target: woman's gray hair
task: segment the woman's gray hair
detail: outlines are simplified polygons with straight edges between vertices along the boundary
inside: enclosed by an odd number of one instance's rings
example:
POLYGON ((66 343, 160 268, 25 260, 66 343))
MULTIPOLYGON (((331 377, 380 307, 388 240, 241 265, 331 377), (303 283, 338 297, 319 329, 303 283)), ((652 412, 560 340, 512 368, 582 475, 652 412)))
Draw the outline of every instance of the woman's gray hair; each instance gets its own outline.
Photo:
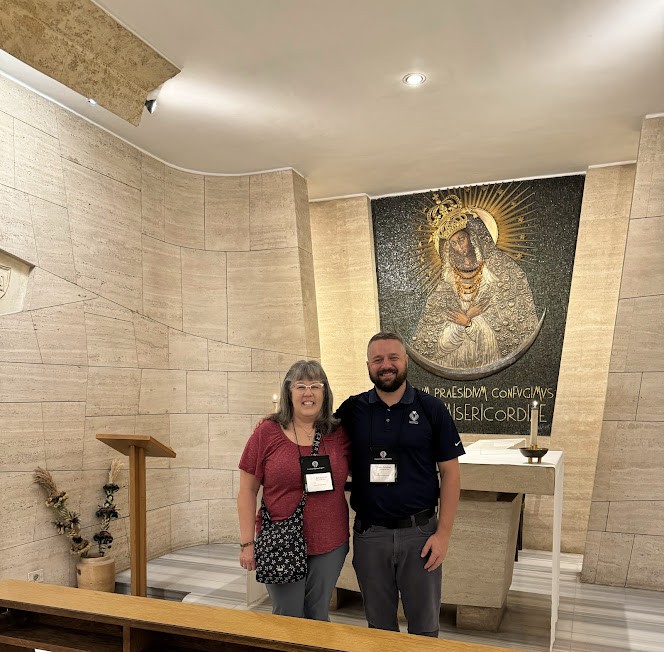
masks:
POLYGON ((265 417, 269 420, 277 422, 284 428, 288 428, 294 417, 294 412, 291 394, 292 385, 300 381, 323 381, 323 401, 320 412, 315 422, 315 427, 324 435, 329 434, 338 427, 340 422, 332 415, 333 395, 327 377, 320 363, 314 360, 299 360, 291 366, 286 375, 281 387, 279 407, 278 411, 265 417))

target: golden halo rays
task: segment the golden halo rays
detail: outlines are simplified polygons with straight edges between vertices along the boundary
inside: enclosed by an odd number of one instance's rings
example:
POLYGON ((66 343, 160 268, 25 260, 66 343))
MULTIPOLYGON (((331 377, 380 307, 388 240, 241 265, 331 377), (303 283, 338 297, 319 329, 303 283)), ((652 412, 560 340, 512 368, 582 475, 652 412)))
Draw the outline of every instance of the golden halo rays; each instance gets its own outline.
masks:
POLYGON ((533 193, 519 183, 509 183, 474 186, 467 186, 442 190, 427 196, 426 201, 415 216, 416 222, 414 243, 411 247, 412 266, 418 283, 428 295, 434 290, 440 279, 442 264, 439 252, 439 244, 435 226, 427 217, 427 213, 436 203, 434 194, 443 200, 450 195, 455 195, 460 198, 464 208, 474 212, 482 220, 498 248, 517 261, 527 261, 535 256, 534 233, 534 210, 533 193))

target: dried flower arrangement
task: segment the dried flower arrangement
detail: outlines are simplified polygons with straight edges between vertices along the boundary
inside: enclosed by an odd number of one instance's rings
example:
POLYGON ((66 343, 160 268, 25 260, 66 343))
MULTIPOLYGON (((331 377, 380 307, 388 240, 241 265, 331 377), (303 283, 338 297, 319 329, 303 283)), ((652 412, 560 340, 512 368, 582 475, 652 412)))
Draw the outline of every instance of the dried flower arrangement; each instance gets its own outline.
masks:
POLYGON ((59 534, 63 534, 71 539, 70 554, 85 557, 92 555, 103 557, 110 548, 113 541, 113 537, 108 530, 111 520, 119 517, 114 502, 114 495, 120 488, 116 481, 120 470, 123 466, 121 458, 117 458, 112 461, 108 476, 108 482, 103 487, 105 498, 103 504, 99 505, 96 515, 100 520, 100 529, 93 537, 94 544, 81 536, 80 532, 81 528, 79 514, 68 507, 67 502, 69 495, 64 491, 59 491, 50 472, 39 467, 34 472, 34 481, 43 489, 47 496, 46 504, 57 512, 59 519, 53 522, 59 534))

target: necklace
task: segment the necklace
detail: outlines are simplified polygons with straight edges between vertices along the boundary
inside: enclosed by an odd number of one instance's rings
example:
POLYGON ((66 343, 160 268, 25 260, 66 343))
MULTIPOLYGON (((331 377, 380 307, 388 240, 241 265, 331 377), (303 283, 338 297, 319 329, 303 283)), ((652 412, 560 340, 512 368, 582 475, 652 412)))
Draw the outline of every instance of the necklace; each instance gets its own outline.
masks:
MULTIPOLYGON (((309 433, 304 433, 306 438, 310 441, 311 441, 315 432, 315 426, 314 426, 309 433)), ((295 423, 296 422, 292 421, 293 432, 294 432, 296 443, 299 445, 295 423)))
POLYGON ((453 266, 455 281, 455 287, 459 296, 470 296, 470 301, 472 301, 479 290, 480 284, 481 284, 484 261, 481 261, 476 269, 470 272, 465 272, 453 266))

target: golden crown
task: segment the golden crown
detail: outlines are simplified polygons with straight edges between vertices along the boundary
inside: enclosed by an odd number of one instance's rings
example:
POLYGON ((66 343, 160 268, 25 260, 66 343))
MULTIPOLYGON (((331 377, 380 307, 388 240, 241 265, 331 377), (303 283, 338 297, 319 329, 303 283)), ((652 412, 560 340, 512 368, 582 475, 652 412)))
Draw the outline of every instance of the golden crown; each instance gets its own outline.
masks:
POLYGON ((432 196, 436 204, 427 211, 427 218, 435 229, 435 233, 438 239, 442 239, 447 240, 460 230, 465 229, 468 223, 468 214, 458 196, 451 194, 441 200, 438 194, 436 193, 432 196))

